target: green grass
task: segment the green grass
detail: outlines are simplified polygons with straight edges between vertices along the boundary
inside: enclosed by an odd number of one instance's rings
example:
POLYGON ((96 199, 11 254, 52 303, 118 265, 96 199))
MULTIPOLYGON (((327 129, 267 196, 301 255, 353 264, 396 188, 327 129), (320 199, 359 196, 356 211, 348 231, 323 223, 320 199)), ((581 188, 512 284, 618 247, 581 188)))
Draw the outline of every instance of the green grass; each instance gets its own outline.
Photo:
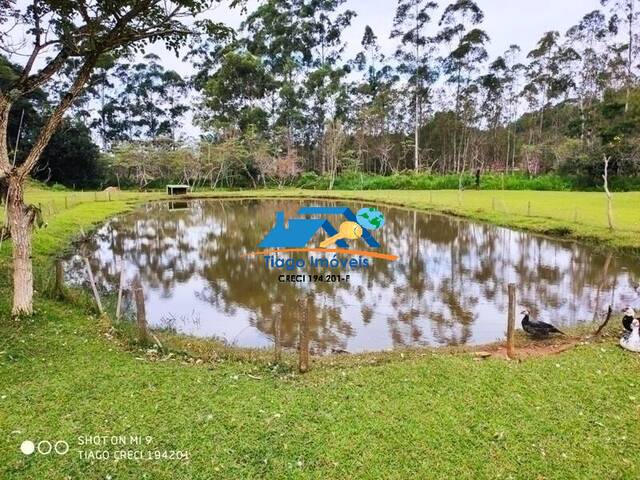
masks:
MULTIPOLYGON (((640 422, 639 356, 627 354, 616 346, 613 338, 594 344, 585 344, 561 355, 515 362, 492 359, 478 362, 470 356, 425 351, 389 358, 373 355, 340 366, 317 361, 309 374, 300 377, 289 368, 273 369, 267 364, 234 360, 195 362, 180 357, 164 358, 147 351, 130 351, 81 302, 63 304, 38 295, 37 312, 31 319, 10 320, 6 269, 9 250, 6 241, 0 252, 4 267, 0 274, 0 479, 133 479, 290 478, 347 479, 464 478, 639 479, 640 422), (150 449, 190 451, 189 461, 89 461, 78 458, 78 435, 140 435, 153 437, 150 449), (17 448, 23 440, 67 440, 72 450, 65 456, 22 455, 17 448)), ((34 258, 40 275, 45 277, 50 260, 78 231, 132 206, 135 202, 121 199, 96 203, 89 199, 51 215, 48 227, 35 233, 34 258)), ((465 193, 462 207, 456 206, 456 192, 439 192, 443 208, 476 215, 491 215, 491 192, 465 193), (479 206, 465 206, 473 199, 479 206)), ((572 199, 583 208, 598 208, 598 199, 587 194, 555 194, 545 204, 553 221, 562 222, 557 211, 572 199)), ((359 198, 422 205, 423 192, 369 192, 359 198)), ((638 215, 617 196, 617 215, 638 215)), ((514 209, 528 197, 506 197, 514 209)), ((583 222, 580 228, 603 228, 583 222)), ((30 190, 30 199, 44 193, 30 190)), ((502 214, 512 222, 520 216, 502 214)))
MULTIPOLYGON (((416 174, 412 172, 392 175, 381 175, 353 172, 345 172, 335 179, 334 188, 340 190, 428 190, 459 189, 460 177, 455 174, 437 175, 424 173, 416 174)), ((582 191, 587 190, 602 191, 602 180, 598 177, 597 179, 566 175, 548 174, 530 177, 526 174, 518 173, 504 175, 496 173, 482 173, 480 183, 480 190, 531 190, 554 191, 582 191)), ((330 179, 328 175, 320 176, 312 172, 306 172, 294 184, 300 188, 321 190, 328 189, 330 184, 330 179)), ((611 176, 609 185, 612 191, 627 191, 640 190, 640 177, 618 176, 611 176)), ((474 172, 470 172, 462 176, 462 184, 465 189, 476 189, 474 172)))

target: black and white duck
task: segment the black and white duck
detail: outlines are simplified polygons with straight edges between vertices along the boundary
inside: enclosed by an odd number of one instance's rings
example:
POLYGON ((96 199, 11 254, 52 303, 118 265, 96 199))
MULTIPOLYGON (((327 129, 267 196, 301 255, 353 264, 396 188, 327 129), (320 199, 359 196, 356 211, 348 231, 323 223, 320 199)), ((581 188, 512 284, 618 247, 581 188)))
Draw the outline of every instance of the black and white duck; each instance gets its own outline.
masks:
POLYGON ((545 322, 532 320, 530 318, 530 312, 525 309, 520 313, 524 316, 521 323, 523 330, 530 335, 536 337, 545 337, 551 334, 556 334, 566 335, 553 325, 545 322))
POLYGON ((631 326, 632 330, 630 334, 624 335, 620 340, 620 346, 625 349, 634 352, 640 352, 640 321, 637 319, 633 319, 631 326))
POLYGON ((635 318, 635 312, 633 308, 629 307, 627 307, 623 312, 622 324, 625 330, 625 331, 630 332, 632 331, 632 323, 635 318))

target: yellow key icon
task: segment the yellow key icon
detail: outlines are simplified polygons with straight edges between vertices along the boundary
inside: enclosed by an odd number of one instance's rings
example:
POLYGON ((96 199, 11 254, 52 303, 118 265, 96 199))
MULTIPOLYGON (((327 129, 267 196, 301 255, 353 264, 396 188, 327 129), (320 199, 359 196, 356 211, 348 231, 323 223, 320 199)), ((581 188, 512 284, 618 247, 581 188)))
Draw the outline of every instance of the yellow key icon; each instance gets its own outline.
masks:
POLYGON ((361 237, 363 232, 362 227, 358 223, 350 221, 345 221, 340 225, 338 233, 328 238, 320 243, 320 248, 325 248, 333 244, 337 241, 341 239, 353 240, 357 239, 361 237))

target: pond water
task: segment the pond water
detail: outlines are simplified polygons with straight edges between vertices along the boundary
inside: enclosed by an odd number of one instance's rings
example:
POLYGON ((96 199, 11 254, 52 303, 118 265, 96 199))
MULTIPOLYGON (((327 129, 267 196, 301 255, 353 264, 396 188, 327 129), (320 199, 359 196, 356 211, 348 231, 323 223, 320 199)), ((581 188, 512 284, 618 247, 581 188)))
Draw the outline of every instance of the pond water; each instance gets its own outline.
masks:
MULTIPOLYGON (((80 254, 89 257, 96 280, 103 291, 116 291, 122 267, 128 283, 139 274, 145 293, 149 325, 201 337, 216 337, 240 346, 271 347, 277 324, 283 346, 296 346, 301 312, 297 300, 310 294, 309 318, 312 349, 318 353, 339 350, 356 352, 413 346, 474 345, 505 338, 508 282, 517 284, 519 308, 526 306, 536 319, 553 322, 560 328, 595 319, 611 302, 619 309, 628 304, 639 306, 640 261, 633 257, 600 252, 584 246, 450 217, 388 207, 377 207, 385 214, 385 225, 373 234, 382 246, 377 251, 398 255, 398 261, 371 259, 369 268, 339 268, 307 267, 296 273, 338 273, 351 276, 347 282, 280 283, 279 276, 290 272, 267 268, 264 257, 246 257, 246 253, 258 250, 258 244, 275 223, 276 211, 284 211, 286 219, 300 217, 297 213, 302 206, 347 206, 354 211, 372 204, 305 200, 197 200, 186 202, 154 203, 109 221, 81 246, 80 254)), ((66 268, 69 283, 84 282, 83 264, 79 255, 69 259, 66 268)), ((296 258, 320 257, 334 254, 296 253, 296 258)), ((310 243, 317 245, 327 235, 319 231, 310 243)), ((369 248, 361 239, 350 243, 359 249, 369 248)), ((331 221, 337 227, 340 222, 335 216, 331 221)))

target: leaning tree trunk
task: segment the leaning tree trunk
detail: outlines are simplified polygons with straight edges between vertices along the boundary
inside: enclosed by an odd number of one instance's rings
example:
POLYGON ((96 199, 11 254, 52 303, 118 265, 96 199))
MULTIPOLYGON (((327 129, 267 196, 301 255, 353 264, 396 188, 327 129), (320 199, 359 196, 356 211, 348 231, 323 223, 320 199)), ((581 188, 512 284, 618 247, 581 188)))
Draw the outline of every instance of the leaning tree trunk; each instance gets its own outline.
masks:
POLYGON ((31 245, 32 227, 34 219, 34 211, 25 204, 23 196, 24 192, 22 183, 17 178, 12 176, 8 182, 7 207, 7 219, 12 243, 13 265, 13 279, 14 283, 12 315, 30 315, 33 311, 33 272, 31 256, 31 245))

